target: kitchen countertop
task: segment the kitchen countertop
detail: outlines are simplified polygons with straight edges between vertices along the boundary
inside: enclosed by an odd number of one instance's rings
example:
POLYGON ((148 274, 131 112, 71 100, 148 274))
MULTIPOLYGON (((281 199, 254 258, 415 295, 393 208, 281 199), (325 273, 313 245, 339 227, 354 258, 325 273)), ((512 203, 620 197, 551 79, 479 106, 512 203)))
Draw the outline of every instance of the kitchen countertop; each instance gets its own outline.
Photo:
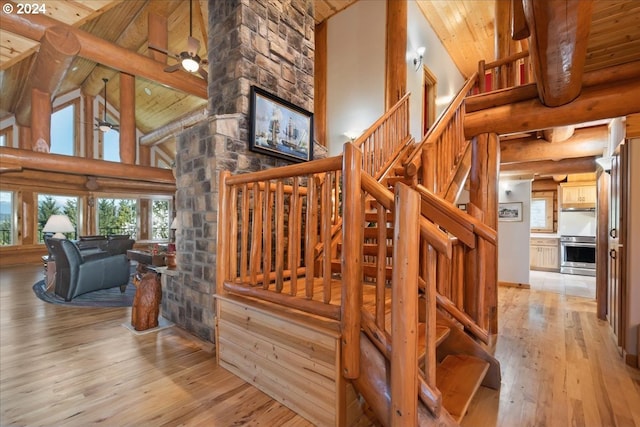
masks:
POLYGON ((556 233, 530 233, 530 237, 533 238, 550 238, 559 239, 560 237, 560 235, 556 233))

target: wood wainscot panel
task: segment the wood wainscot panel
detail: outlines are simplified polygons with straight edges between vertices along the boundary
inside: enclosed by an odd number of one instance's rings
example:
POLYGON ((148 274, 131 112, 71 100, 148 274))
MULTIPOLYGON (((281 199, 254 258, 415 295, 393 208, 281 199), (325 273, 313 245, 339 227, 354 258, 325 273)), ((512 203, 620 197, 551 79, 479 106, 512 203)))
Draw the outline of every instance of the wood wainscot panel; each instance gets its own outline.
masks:
POLYGON ((231 296, 216 296, 217 312, 217 353, 220 365, 237 375, 315 424, 320 425, 340 425, 339 420, 360 420, 360 407, 355 403, 357 396, 342 379, 340 368, 340 336, 336 328, 337 323, 325 321, 326 329, 320 324, 313 324, 308 317, 286 310, 274 305, 253 302, 231 296), (349 399, 341 404, 340 399, 349 399))
POLYGON ((5 246, 0 247, 0 267, 10 266, 10 265, 33 264, 42 264, 42 255, 47 255, 47 250, 44 244, 33 244, 35 245, 5 246))

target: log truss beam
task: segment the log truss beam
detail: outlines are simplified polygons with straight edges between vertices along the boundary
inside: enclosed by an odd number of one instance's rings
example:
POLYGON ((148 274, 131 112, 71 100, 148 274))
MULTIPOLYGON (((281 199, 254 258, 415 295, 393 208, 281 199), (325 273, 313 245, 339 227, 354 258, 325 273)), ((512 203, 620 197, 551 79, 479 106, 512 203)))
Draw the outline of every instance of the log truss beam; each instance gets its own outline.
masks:
MULTIPOLYGON (((164 73, 165 66, 151 58, 141 55, 136 52, 126 49, 79 29, 75 28, 44 15, 20 15, 13 13, 3 15, 3 30, 14 33, 32 40, 39 41, 47 29, 54 26, 60 26, 76 36, 81 46, 79 56, 129 74, 146 78, 180 91, 202 98, 207 100, 207 82, 200 78, 186 72, 164 73)), ((2 6, 10 2, 6 0, 0 0, 2 6)))
POLYGON ((550 108, 544 105, 537 99, 532 99, 486 109, 466 114, 464 120, 465 136, 469 139, 476 135, 489 132, 494 132, 501 134, 529 131, 624 116, 634 113, 640 112, 640 84, 640 79, 632 79, 609 84, 603 84, 583 89, 581 95, 570 103, 554 108, 550 108))
POLYGON ((562 175, 578 173, 587 173, 596 171, 595 156, 567 159, 557 161, 549 160, 505 164, 501 165, 500 170, 501 176, 506 175, 545 176, 562 175))
POLYGON ((515 140, 501 140, 500 145, 501 157, 501 164, 517 163, 547 160, 557 160, 590 156, 598 156, 602 155, 608 141, 608 127, 604 125, 589 128, 577 129, 572 137, 563 142, 549 142, 545 140, 534 137, 523 138, 515 140))

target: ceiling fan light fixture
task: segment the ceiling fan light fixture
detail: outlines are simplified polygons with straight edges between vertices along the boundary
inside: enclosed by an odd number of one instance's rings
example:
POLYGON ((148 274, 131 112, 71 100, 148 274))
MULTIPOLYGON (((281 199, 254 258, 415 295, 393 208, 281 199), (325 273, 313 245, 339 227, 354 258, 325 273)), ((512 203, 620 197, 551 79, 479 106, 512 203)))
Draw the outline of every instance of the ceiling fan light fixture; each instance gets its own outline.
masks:
POLYGON ((199 59, 196 54, 195 58, 194 58, 190 56, 186 56, 182 59, 181 63, 184 69, 189 72, 194 72, 198 71, 199 67, 199 61, 196 59, 199 59))
POLYGON ((105 133, 112 129, 111 128, 109 125, 105 124, 102 124, 99 126, 99 130, 104 133, 105 133))

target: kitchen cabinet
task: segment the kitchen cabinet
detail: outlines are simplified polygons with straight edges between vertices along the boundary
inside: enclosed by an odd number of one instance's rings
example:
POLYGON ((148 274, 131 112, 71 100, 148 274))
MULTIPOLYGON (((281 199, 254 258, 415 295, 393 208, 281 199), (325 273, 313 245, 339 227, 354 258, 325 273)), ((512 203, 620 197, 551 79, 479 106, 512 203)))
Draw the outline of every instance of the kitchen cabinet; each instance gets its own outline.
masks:
POLYGON ((559 238, 530 238, 530 269, 534 270, 559 271, 560 267, 559 258, 559 238))
POLYGON ((561 209, 590 209, 595 208, 597 195, 596 190, 596 186, 594 182, 569 182, 560 184, 561 190, 561 209))

